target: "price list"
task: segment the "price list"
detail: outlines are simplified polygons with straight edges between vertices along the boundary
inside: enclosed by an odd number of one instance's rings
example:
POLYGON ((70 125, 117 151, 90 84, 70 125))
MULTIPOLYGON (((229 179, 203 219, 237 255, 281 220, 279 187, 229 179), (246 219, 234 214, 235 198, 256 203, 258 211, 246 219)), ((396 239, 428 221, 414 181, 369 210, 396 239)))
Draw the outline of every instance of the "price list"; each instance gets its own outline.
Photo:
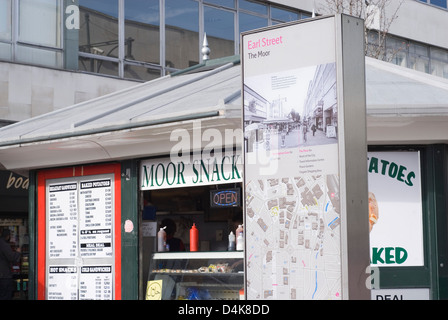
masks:
POLYGON ((102 265, 98 266, 85 266, 81 267, 80 281, 79 288, 79 300, 111 300, 113 296, 112 285, 112 266, 108 265, 102 265))
POLYGON ((80 246, 80 256, 84 258, 111 258, 113 253, 112 242, 112 221, 113 217, 112 202, 112 192, 111 179, 101 179, 103 180, 83 181, 80 182, 79 202, 80 228, 80 234, 79 238, 80 246))
POLYGON ((48 300, 110 300, 114 298, 113 288, 114 284, 114 253, 113 249, 114 229, 114 181, 111 175, 105 174, 47 180, 46 189, 47 207, 46 205, 47 230, 46 245, 47 249, 46 296, 48 300))
POLYGON ((76 266, 50 266, 48 274, 48 300, 78 300, 78 295, 77 291, 78 289, 78 272, 76 266))
POLYGON ((63 184, 56 184, 48 186, 49 193, 48 228, 48 232, 49 244, 48 253, 50 259, 59 258, 72 258, 76 257, 78 244, 77 238, 78 228, 77 192, 77 183, 65 183, 63 184))

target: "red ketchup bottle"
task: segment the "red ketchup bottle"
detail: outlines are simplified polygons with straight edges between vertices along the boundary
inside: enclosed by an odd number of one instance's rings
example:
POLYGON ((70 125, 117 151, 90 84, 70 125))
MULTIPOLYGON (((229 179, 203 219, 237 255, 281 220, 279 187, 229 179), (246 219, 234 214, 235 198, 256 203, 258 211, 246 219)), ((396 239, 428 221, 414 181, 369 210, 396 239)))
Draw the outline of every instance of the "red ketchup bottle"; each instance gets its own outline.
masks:
POLYGON ((191 229, 190 230, 190 250, 191 252, 196 251, 198 251, 198 230, 193 222, 193 225, 191 229))

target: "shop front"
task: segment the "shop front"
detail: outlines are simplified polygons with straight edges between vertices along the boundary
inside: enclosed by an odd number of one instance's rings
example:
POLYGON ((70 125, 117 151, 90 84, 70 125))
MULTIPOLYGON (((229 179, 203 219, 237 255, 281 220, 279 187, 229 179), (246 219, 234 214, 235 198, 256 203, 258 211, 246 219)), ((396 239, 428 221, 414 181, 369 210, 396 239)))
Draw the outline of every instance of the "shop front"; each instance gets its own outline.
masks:
POLYGON ((140 161, 140 191, 143 207, 141 218, 140 254, 141 258, 140 266, 145 300, 155 300, 240 299, 240 294, 244 296, 244 249, 243 238, 237 236, 243 225, 242 194, 242 154, 238 151, 233 151, 214 156, 192 155, 191 161, 176 161, 167 157, 140 161))
MULTIPOLYGON (((163 299, 212 298, 240 299, 244 285, 244 250, 235 245, 229 252, 228 243, 230 231, 236 236, 236 230, 242 223, 242 167, 239 94, 240 88, 238 60, 233 56, 229 61, 217 60, 215 65, 199 66, 200 71, 168 77, 48 114, 39 119, 31 119, 10 127, 3 137, 2 165, 6 168, 27 173, 29 177, 28 204, 24 203, 24 219, 16 228, 22 234, 29 225, 29 275, 28 298, 42 300, 133 300, 154 298, 154 285, 161 284, 163 288, 163 299), (161 226, 166 234, 175 228, 174 239, 168 233, 160 251, 157 234, 161 226), (193 224, 197 232, 193 245, 189 235, 193 224)), ((15 184, 19 186, 17 175, 15 184)))
POLYGON ((10 274, 13 285, 12 299, 19 300, 27 299, 28 295, 29 249, 28 212, 28 196, 29 178, 10 171, 0 170, 0 203, 2 204, 0 210, 0 235, 8 229, 10 236, 9 242, 13 251, 19 250, 21 254, 19 260, 13 262, 10 270, 10 274))

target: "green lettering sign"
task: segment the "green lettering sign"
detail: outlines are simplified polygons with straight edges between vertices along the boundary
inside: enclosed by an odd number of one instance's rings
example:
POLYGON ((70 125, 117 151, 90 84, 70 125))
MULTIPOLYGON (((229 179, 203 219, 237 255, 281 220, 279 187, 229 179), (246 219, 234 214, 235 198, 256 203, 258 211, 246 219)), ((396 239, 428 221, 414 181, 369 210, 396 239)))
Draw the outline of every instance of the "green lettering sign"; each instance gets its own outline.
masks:
POLYGON ((413 171, 407 173, 408 169, 404 166, 400 165, 394 162, 390 162, 386 160, 375 158, 377 157, 372 157, 368 158, 368 162, 369 160, 368 167, 368 173, 377 173, 397 180, 404 183, 409 186, 414 186, 412 181, 416 176, 413 171))
POLYGON ((406 261, 408 257, 408 253, 404 248, 400 247, 391 247, 379 248, 373 247, 372 250, 371 260, 371 264, 375 265, 378 264, 384 264, 388 265, 395 264, 401 264, 406 261))

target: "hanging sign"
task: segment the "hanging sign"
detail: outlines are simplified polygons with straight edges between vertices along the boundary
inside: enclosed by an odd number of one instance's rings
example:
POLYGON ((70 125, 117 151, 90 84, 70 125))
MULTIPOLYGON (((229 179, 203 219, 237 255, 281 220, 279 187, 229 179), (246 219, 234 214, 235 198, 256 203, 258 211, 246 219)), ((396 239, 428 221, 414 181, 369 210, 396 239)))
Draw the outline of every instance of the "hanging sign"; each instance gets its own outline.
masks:
POLYGON ((236 207, 240 206, 240 199, 241 197, 239 188, 234 188, 230 189, 212 190, 210 192, 210 205, 213 209, 214 208, 236 207))

